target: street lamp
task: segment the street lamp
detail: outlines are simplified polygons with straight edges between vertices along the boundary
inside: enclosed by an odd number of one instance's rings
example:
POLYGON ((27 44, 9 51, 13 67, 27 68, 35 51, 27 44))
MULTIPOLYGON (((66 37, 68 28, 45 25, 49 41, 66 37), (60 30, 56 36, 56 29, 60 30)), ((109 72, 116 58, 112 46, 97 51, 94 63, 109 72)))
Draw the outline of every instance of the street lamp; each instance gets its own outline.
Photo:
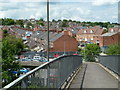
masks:
POLYGON ((66 41, 64 39, 64 56, 66 53, 66 49, 65 51, 66 47, 66 41))
POLYGON ((47 42, 48 46, 47 49, 47 58, 49 62, 49 0, 47 0, 47 40, 48 38, 47 42))

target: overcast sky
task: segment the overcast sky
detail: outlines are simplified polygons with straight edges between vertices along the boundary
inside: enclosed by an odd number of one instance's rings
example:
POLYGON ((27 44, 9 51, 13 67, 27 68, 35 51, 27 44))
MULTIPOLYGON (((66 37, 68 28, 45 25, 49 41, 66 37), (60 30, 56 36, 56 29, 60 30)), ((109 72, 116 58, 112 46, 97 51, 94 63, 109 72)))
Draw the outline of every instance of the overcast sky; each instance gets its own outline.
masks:
MULTIPOLYGON (((107 22, 105 21, 114 22, 118 22, 118 0, 83 0, 49 0, 51 1, 50 6, 50 20, 54 19, 58 20, 59 19, 70 19, 80 21, 100 21, 107 22)), ((46 5, 45 0, 0 0, 0 18, 7 18, 20 19, 24 19, 37 18, 35 19, 44 18, 46 21, 46 5)))

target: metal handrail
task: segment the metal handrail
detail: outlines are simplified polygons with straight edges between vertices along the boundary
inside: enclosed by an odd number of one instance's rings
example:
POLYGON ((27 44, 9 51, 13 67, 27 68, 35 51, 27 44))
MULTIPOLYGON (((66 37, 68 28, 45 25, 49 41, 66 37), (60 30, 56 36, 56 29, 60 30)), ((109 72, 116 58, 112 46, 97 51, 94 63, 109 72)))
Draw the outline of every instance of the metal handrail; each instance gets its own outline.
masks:
POLYGON ((100 57, 99 55, 99 60, 100 64, 104 65, 106 67, 115 73, 119 75, 120 75, 120 60, 119 62, 120 55, 101 55, 100 57))
MULTIPOLYGON (((29 72, 22 76, 12 82, 4 87, 3 87, 4 90, 9 89, 9 88, 12 88, 21 82, 20 82, 34 73, 40 70, 40 69, 43 69, 44 67, 49 66, 51 64, 57 61, 57 62, 59 61, 59 62, 63 62, 64 60, 62 60, 62 58, 64 59, 64 58, 74 57, 75 56, 75 57, 83 57, 78 55, 64 55, 64 56, 61 56, 57 58, 52 60, 52 61, 47 62, 39 66, 40 66, 28 72, 29 72)), ((80 61, 79 60, 77 60, 80 65, 82 64, 82 58, 80 58, 80 61)), ((79 65, 78 66, 76 65, 76 67, 75 68, 77 68, 79 65)), ((73 59, 70 60, 73 61, 73 59)), ((75 65, 73 65, 74 67, 75 65)), ((59 72, 60 74, 61 72, 59 72)), ((72 67, 69 67, 72 68, 72 67)), ((66 62, 66 61, 65 61, 66 62)), ((77 63, 76 63, 77 64, 77 63)), ((67 79, 67 78, 66 79, 67 79)), ((61 82, 60 83, 61 83, 61 82)))

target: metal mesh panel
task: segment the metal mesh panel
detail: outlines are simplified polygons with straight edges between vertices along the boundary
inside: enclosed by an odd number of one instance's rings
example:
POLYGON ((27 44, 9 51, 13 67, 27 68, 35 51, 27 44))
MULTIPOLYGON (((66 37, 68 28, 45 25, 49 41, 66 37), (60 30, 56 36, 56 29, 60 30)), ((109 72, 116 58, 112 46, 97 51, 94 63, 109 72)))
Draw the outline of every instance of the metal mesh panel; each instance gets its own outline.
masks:
POLYGON ((114 72, 120 75, 120 55, 109 55, 105 56, 100 56, 99 59, 101 64, 102 64, 114 72))
POLYGON ((4 88, 8 89, 11 88, 15 88, 19 89, 24 88, 59 88, 72 73, 74 71, 82 64, 82 58, 81 56, 73 55, 68 55, 70 56, 65 56, 55 59, 54 60, 49 62, 42 66, 40 66, 34 69, 23 76, 17 79, 11 83, 4 87, 4 88))

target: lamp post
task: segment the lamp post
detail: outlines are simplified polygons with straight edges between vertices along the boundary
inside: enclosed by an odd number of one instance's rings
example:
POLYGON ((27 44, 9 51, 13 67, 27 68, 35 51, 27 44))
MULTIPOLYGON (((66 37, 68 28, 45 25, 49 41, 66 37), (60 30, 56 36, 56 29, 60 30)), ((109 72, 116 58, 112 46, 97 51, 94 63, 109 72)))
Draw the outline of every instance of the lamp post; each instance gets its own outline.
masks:
MULTIPOLYGON (((47 59, 49 62, 49 0, 47 0, 47 59)), ((48 89, 50 86, 50 79, 49 81, 50 75, 50 66, 48 64, 47 71, 47 75, 48 79, 47 83, 48 89)))
POLYGON ((66 49, 65 51, 66 47, 66 41, 64 41, 64 56, 66 53, 66 49))
POLYGON ((47 50, 47 58, 49 62, 49 0, 47 0, 47 40, 48 38, 47 43, 48 44, 47 47, 48 45, 47 50))

